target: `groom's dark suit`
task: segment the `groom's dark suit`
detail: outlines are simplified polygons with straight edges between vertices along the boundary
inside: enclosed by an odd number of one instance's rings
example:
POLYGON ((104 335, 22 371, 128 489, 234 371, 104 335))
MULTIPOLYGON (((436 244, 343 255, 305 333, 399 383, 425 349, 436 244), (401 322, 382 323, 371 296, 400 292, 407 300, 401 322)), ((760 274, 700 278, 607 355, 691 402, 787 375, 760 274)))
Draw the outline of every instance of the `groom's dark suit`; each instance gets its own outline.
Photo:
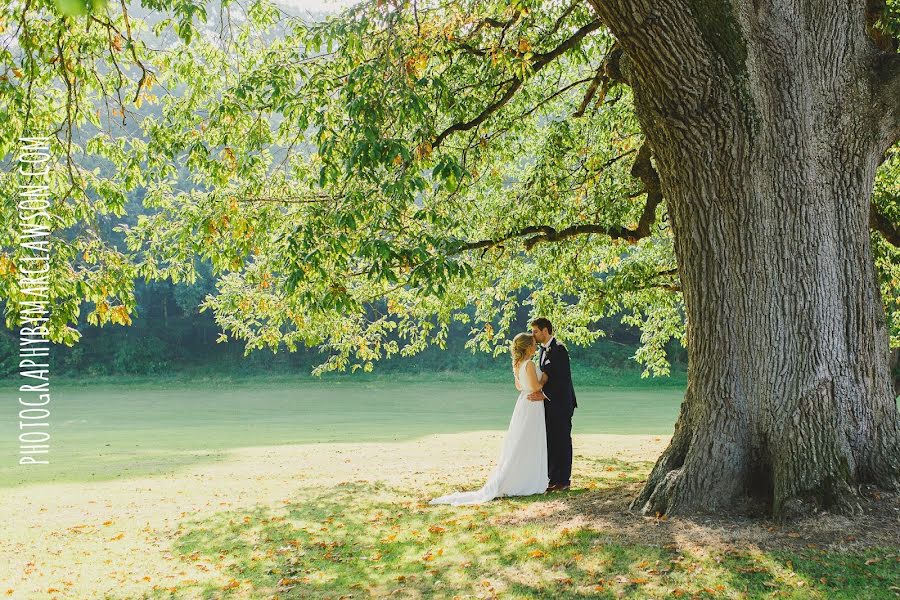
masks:
POLYGON ((558 343, 554 337, 550 341, 548 348, 541 346, 539 360, 542 372, 548 374, 548 382, 543 386, 545 413, 545 420, 548 449, 548 473, 550 485, 559 484, 570 484, 572 461, 572 451, 571 428, 574 409, 577 405, 571 374, 569 357, 565 346, 558 343))

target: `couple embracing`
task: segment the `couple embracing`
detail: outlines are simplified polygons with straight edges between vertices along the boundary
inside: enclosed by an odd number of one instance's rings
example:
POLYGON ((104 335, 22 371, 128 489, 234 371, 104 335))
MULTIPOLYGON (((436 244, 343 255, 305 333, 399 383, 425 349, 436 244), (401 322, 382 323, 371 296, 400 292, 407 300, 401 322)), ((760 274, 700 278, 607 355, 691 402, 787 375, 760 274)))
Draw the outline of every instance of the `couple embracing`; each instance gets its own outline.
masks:
POLYGON ((431 500, 429 504, 450 504, 455 505, 484 503, 496 497, 527 495, 569 489, 572 461, 571 421, 576 403, 567 349, 554 338, 552 322, 545 318, 538 318, 531 323, 532 332, 517 334, 511 344, 513 370, 516 387, 520 391, 503 444, 499 462, 482 488, 474 491, 457 492, 431 500), (538 354, 537 364, 530 359, 538 354))

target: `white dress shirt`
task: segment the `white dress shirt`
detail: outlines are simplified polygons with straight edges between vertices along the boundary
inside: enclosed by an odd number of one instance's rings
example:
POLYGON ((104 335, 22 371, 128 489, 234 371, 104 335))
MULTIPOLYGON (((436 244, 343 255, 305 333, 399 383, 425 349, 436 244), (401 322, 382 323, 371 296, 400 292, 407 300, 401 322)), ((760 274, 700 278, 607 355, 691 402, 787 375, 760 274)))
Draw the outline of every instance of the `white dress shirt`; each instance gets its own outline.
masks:
MULTIPOLYGON (((544 348, 545 351, 544 356, 546 356, 546 352, 555 338, 556 337, 551 335, 550 339, 545 343, 540 345, 544 348)), ((542 389, 542 391, 541 392, 545 399, 549 401, 551 400, 544 394, 542 389)), ((543 373, 543 368, 542 371, 543 373)))

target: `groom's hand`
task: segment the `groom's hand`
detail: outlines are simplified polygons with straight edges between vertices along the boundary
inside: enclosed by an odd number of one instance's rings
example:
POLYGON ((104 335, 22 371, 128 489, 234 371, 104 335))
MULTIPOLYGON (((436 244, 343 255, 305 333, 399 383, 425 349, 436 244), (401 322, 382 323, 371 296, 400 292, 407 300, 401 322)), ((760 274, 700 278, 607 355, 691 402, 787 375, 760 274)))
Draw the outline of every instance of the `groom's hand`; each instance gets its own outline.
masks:
POLYGON ((538 391, 530 393, 527 397, 529 401, 541 401, 545 400, 545 397, 541 391, 538 391))

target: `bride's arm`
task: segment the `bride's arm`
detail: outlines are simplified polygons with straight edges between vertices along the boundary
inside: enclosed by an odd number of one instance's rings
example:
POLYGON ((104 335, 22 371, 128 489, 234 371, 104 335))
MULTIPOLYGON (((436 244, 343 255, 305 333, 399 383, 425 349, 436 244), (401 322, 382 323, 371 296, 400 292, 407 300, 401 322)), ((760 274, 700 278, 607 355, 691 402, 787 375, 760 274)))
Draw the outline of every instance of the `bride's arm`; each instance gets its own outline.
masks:
POLYGON ((549 377, 547 373, 542 373, 542 374, 539 382, 541 387, 546 383, 549 377))

